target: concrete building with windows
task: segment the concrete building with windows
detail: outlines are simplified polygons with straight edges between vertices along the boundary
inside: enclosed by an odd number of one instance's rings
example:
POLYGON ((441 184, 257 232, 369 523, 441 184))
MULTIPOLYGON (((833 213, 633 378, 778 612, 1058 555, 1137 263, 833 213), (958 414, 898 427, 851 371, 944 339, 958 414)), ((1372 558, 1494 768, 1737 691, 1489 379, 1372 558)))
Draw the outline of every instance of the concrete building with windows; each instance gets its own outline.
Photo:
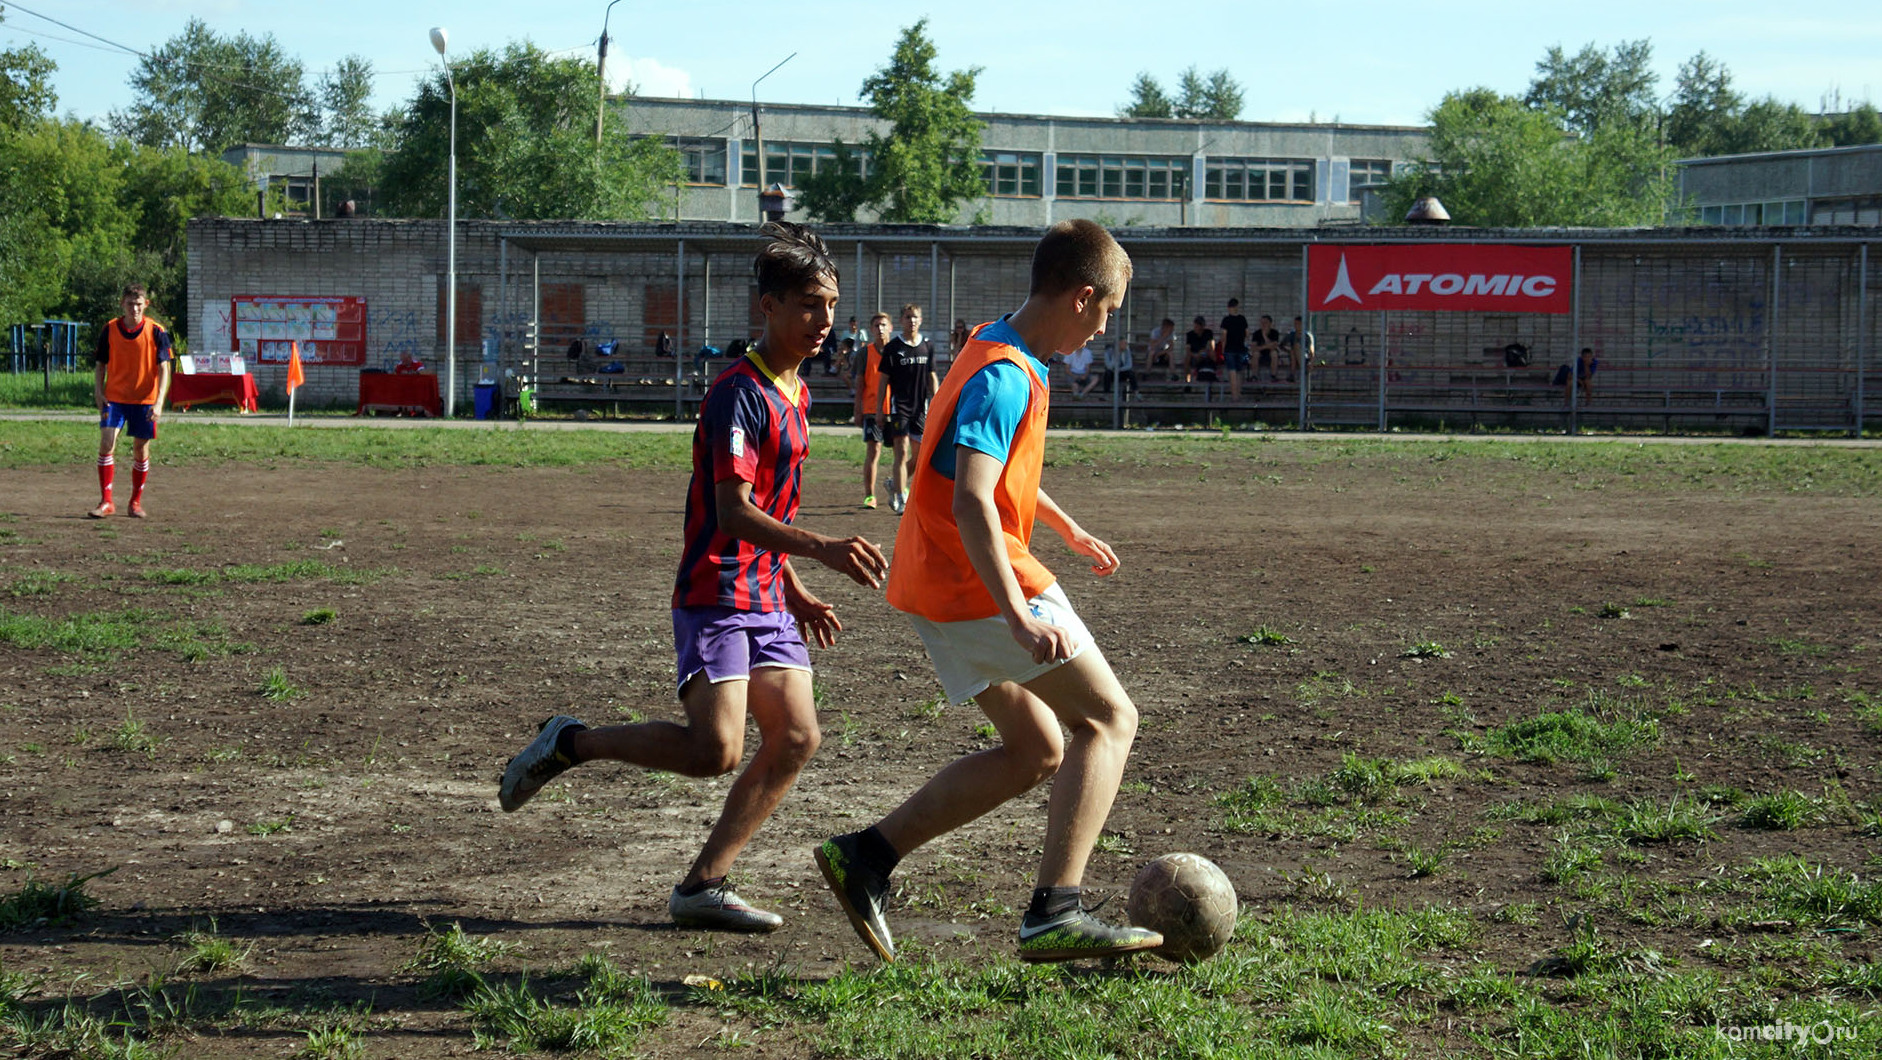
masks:
MULTIPOLYGON (((1427 148, 1423 127, 1066 117, 983 113, 981 165, 988 193, 962 206, 957 222, 1038 227, 1069 218, 1089 218, 1124 227, 1300 227, 1359 222, 1364 189, 1376 186, 1427 148)), ((756 116, 750 102, 626 97, 615 101, 636 134, 663 136, 684 154, 688 182, 674 193, 666 217, 682 221, 753 221, 758 219, 757 191, 772 182, 790 186, 836 161, 835 141, 858 146, 872 129, 886 133, 889 125, 867 108, 761 103, 756 116), (762 180, 757 149, 761 133, 764 153, 762 180)), ((870 159, 858 153, 851 163, 866 168, 870 159)))
POLYGON ((1882 144, 1836 148, 1800 150, 1688 159, 1679 162, 1678 195, 1689 208, 1691 219, 1700 224, 1734 226, 1815 225, 1882 225, 1882 144))

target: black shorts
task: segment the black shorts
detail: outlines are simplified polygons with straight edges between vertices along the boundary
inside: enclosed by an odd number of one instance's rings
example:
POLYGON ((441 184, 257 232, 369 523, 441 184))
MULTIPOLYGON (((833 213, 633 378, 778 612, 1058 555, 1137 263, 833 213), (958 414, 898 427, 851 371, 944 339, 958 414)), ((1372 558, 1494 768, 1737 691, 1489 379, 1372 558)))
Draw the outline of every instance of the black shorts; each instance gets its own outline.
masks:
POLYGON ((884 433, 887 441, 892 443, 908 436, 918 442, 924 434, 925 422, 925 413, 921 415, 912 415, 904 410, 897 410, 889 416, 884 433))
POLYGON ((863 414, 862 419, 862 430, 864 443, 874 443, 879 444, 884 441, 883 432, 876 414, 863 414))

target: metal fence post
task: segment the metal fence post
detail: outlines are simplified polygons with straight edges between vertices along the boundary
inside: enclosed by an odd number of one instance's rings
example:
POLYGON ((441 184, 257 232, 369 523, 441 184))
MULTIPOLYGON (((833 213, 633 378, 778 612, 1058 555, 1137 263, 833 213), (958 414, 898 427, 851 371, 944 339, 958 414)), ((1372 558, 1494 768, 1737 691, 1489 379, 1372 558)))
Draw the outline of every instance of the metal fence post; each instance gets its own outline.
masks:
POLYGON ((1765 324, 1768 374, 1767 389, 1767 437, 1774 437, 1778 428, 1777 404, 1778 386, 1778 349, 1776 335, 1778 320, 1778 303, 1782 265, 1782 243, 1773 245, 1772 268, 1770 286, 1770 295, 1765 324))
POLYGON ((1571 304, 1571 373, 1569 409, 1569 435, 1577 435, 1579 428, 1579 408, 1578 399, 1582 384, 1580 360, 1580 315, 1582 276, 1582 247, 1577 243, 1573 248, 1571 304))
POLYGON ((683 422, 683 397, 681 383, 681 368, 686 342, 684 329, 686 317, 685 298, 685 262, 686 252, 685 239, 677 240, 676 269, 676 318, 674 336, 674 360, 675 422, 683 422))
POLYGON ((1387 409, 1387 365, 1389 361, 1389 321, 1387 312, 1382 310, 1379 314, 1380 344, 1378 371, 1378 430, 1383 433, 1388 430, 1387 409))
POLYGON ((1296 330, 1296 368, 1299 374, 1299 406, 1296 426, 1301 430, 1308 430, 1309 400, 1309 371, 1311 359, 1307 337, 1310 332, 1308 308, 1309 298, 1309 245, 1303 242, 1301 249, 1300 326, 1296 330))
POLYGON ((1865 422, 1865 411, 1864 407, 1866 359, 1868 334, 1868 268, 1869 264, 1868 243, 1860 244, 1858 276, 1859 283, 1857 325, 1855 407, 1854 437, 1861 438, 1865 422))

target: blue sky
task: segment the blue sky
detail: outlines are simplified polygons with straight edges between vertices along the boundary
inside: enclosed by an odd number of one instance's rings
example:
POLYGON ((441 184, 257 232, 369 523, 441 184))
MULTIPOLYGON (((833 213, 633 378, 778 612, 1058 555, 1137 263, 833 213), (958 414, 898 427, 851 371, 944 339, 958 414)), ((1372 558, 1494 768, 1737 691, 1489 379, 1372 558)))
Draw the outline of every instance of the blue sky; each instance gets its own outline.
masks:
MULTIPOLYGON (((1108 116, 1125 97, 1138 71, 1148 70, 1169 85, 1186 65, 1230 69, 1246 89, 1245 119, 1413 124, 1450 89, 1481 85, 1520 94, 1546 48, 1650 37, 1665 93, 1679 63, 1702 48, 1731 67, 1739 90, 1816 107, 1827 91, 1882 104, 1882 3, 1822 0, 1787 18, 1767 3, 1640 0, 1565 4, 1466 0, 1410 5, 1357 0, 1336 4, 1154 3, 1089 0, 1079 4, 958 0, 932 8, 856 0, 800 0, 791 4, 697 0, 619 0, 611 14, 610 81, 630 76, 649 94, 748 99, 753 79, 793 52, 797 55, 761 85, 761 99, 793 103, 855 103, 862 80, 880 64, 903 27, 927 13, 943 69, 980 65, 978 109, 1027 113, 1108 116)), ((192 16, 223 32, 270 33, 313 74, 349 54, 363 54, 378 70, 376 102, 382 109, 410 96, 414 81, 437 62, 426 36, 431 25, 448 26, 454 53, 528 37, 546 49, 593 57, 607 0, 524 4, 471 0, 334 0, 310 5, 258 0, 24 0, 27 8, 130 47, 146 50, 177 34, 192 16)), ((127 79, 136 57, 41 20, 2 0, 4 47, 36 42, 56 60, 60 111, 97 119, 131 101, 127 79)))

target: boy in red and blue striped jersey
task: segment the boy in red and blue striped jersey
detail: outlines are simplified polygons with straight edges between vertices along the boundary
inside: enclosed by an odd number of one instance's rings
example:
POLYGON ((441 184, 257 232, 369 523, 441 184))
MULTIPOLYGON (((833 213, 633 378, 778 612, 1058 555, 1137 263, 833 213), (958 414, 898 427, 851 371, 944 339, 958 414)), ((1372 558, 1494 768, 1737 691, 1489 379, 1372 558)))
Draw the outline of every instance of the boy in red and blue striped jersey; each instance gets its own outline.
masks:
POLYGON ((745 903, 725 882, 734 859, 785 795, 820 743, 805 635, 828 647, 841 627, 832 608, 809 592, 790 563, 793 554, 812 558, 870 588, 878 586, 887 566, 880 549, 860 536, 832 538, 796 527, 810 396, 797 371, 829 334, 838 295, 838 273, 822 241, 802 226, 774 221, 760 229, 770 239, 755 263, 765 332, 760 342, 716 377, 703 404, 694 435, 693 474, 687 497, 684 546, 672 602, 680 697, 688 720, 590 728, 566 714, 550 718, 532 743, 507 765, 498 797, 505 812, 519 808, 556 775, 583 761, 614 760, 694 777, 732 773, 742 757, 747 712, 756 722, 763 742, 731 790, 704 847, 669 899, 669 915, 681 925, 743 931, 772 931, 783 918, 745 903))

